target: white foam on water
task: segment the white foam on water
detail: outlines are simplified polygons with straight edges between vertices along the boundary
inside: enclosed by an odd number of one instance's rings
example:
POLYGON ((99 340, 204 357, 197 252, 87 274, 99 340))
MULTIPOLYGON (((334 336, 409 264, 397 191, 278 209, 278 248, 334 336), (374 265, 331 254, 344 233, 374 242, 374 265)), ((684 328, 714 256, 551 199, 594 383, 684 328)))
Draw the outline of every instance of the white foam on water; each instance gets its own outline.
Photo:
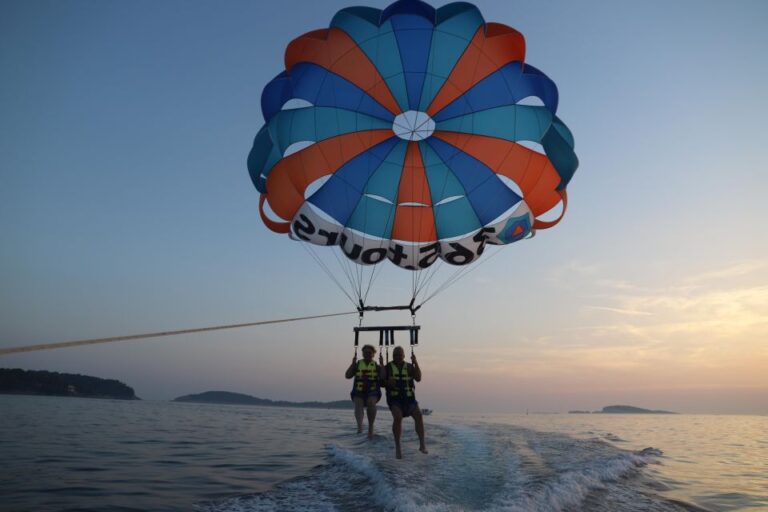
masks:
MULTIPOLYGON (((380 469, 375 460, 368 456, 355 453, 335 445, 329 445, 328 450, 330 455, 337 461, 347 466, 354 472, 365 475, 370 482, 372 488, 369 495, 382 510, 397 512, 446 512, 454 510, 452 506, 427 502, 421 494, 409 486, 408 469, 412 469, 414 466, 402 461, 395 461, 396 471, 390 476, 398 482, 393 485, 387 475, 380 469)), ((390 446, 387 446, 386 454, 381 456, 388 458, 392 457, 390 446)))
POLYGON ((581 504, 592 491, 606 488, 609 483, 615 482, 626 476, 631 472, 647 464, 651 458, 661 454, 660 450, 648 448, 636 454, 628 453, 620 454, 612 457, 594 460, 588 466, 578 470, 566 471, 558 475, 530 494, 522 488, 522 495, 511 499, 505 503, 500 503, 487 509, 490 512, 553 512, 573 509, 581 504))
POLYGON ((336 461, 346 465, 354 472, 365 475, 371 481, 372 491, 371 495, 378 504, 385 504, 391 502, 391 497, 395 494, 393 489, 389 484, 385 476, 374 464, 370 458, 339 447, 331 444, 328 448, 329 453, 336 461))
MULTIPOLYGON (((303 477, 280 484, 268 492, 226 500, 197 507, 200 512, 342 512, 362 510, 373 512, 551 512, 577 510, 595 499, 594 491, 605 490, 612 496, 610 503, 635 505, 640 491, 630 478, 633 472, 660 457, 661 451, 650 448, 634 453, 618 450, 603 442, 581 441, 572 438, 518 429, 494 429, 452 425, 441 428, 435 425, 430 429, 433 451, 427 456, 409 452, 407 447, 416 440, 404 438, 405 460, 395 460, 391 437, 383 437, 373 442, 360 442, 326 445, 327 463, 316 467, 303 477)), ((679 510, 661 502, 653 502, 660 506, 654 510, 679 510)), ((600 501, 596 510, 614 510, 602 507, 600 501)))

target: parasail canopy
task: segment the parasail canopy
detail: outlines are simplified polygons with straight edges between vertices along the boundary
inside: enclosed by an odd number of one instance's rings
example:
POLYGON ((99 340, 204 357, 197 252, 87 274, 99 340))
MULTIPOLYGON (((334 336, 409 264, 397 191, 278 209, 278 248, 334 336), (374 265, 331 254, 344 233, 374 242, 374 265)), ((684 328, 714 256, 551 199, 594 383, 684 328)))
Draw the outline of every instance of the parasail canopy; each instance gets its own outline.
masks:
POLYGON ((545 222, 539 217, 560 204, 565 213, 567 186, 578 165, 572 133, 556 115, 559 94, 553 81, 525 61, 525 41, 521 33, 501 23, 486 23, 477 7, 464 1, 435 8, 419 0, 399 0, 383 10, 367 7, 350 7, 337 12, 327 29, 314 30, 291 41, 285 52, 285 70, 266 85, 260 98, 265 124, 257 134, 247 162, 251 179, 260 193, 260 213, 267 228, 300 241, 323 246, 339 246, 347 258, 360 265, 373 265, 387 260, 404 269, 423 270, 440 259, 452 265, 469 265, 483 254, 486 244, 505 245, 528 237, 536 230, 551 227, 561 219, 545 222))

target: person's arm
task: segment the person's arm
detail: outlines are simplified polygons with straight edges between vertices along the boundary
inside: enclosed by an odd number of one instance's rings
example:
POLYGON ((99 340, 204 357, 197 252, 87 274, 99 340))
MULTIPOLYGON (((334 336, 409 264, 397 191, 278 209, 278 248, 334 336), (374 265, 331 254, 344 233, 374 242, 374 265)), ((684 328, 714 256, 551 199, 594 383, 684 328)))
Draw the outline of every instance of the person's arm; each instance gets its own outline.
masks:
POLYGON ((422 373, 418 364, 415 354, 412 357, 413 377, 416 382, 420 382, 422 378, 422 373))
POLYGON ((353 358, 352 363, 348 368, 345 373, 345 377, 346 379, 350 379, 354 377, 356 373, 357 358, 356 354, 353 358))

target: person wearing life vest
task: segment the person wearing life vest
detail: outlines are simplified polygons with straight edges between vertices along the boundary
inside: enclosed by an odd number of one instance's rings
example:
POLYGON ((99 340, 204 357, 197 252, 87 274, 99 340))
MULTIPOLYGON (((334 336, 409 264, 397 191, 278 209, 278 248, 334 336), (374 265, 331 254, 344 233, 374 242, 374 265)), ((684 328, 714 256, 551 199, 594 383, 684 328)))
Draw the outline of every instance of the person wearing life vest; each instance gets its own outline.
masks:
POLYGON ((363 360, 357 360, 357 354, 353 359, 352 363, 346 371, 345 378, 350 379, 354 378, 353 387, 350 394, 355 406, 355 416, 359 433, 363 432, 363 425, 364 409, 367 409, 368 425, 368 438, 372 440, 374 433, 374 425, 377 409, 377 404, 380 400, 382 395, 381 388, 381 382, 383 375, 382 368, 374 360, 376 349, 371 345, 364 345, 362 348, 363 360))
POLYGON ((393 417, 393 424, 392 429, 396 446, 396 458, 401 459, 402 455, 401 445, 402 423, 403 417, 413 416, 416 432, 420 442, 419 451, 425 454, 429 452, 426 449, 423 417, 415 396, 415 382, 421 382, 422 374, 415 356, 411 356, 412 364, 404 362, 405 356, 403 348, 399 346, 393 350, 393 360, 385 368, 384 372, 387 396, 387 402, 393 417))

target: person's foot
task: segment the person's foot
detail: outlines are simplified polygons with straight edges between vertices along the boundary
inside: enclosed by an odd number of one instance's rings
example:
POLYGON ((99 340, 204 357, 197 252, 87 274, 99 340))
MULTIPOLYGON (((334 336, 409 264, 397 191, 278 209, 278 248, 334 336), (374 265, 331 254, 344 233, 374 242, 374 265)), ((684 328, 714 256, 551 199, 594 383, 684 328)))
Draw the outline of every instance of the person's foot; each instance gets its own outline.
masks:
POLYGON ((403 459, 402 454, 400 446, 396 446, 396 458, 399 459, 403 459))
POLYGON ((374 432, 371 430, 369 430, 368 435, 369 436, 367 436, 369 440, 373 440, 374 436, 374 432))
POLYGON ((425 445, 423 444, 419 446, 419 451, 424 454, 428 454, 428 451, 425 445))
POLYGON ((363 433, 363 431, 362 427, 358 427, 357 432, 359 434, 363 433))

